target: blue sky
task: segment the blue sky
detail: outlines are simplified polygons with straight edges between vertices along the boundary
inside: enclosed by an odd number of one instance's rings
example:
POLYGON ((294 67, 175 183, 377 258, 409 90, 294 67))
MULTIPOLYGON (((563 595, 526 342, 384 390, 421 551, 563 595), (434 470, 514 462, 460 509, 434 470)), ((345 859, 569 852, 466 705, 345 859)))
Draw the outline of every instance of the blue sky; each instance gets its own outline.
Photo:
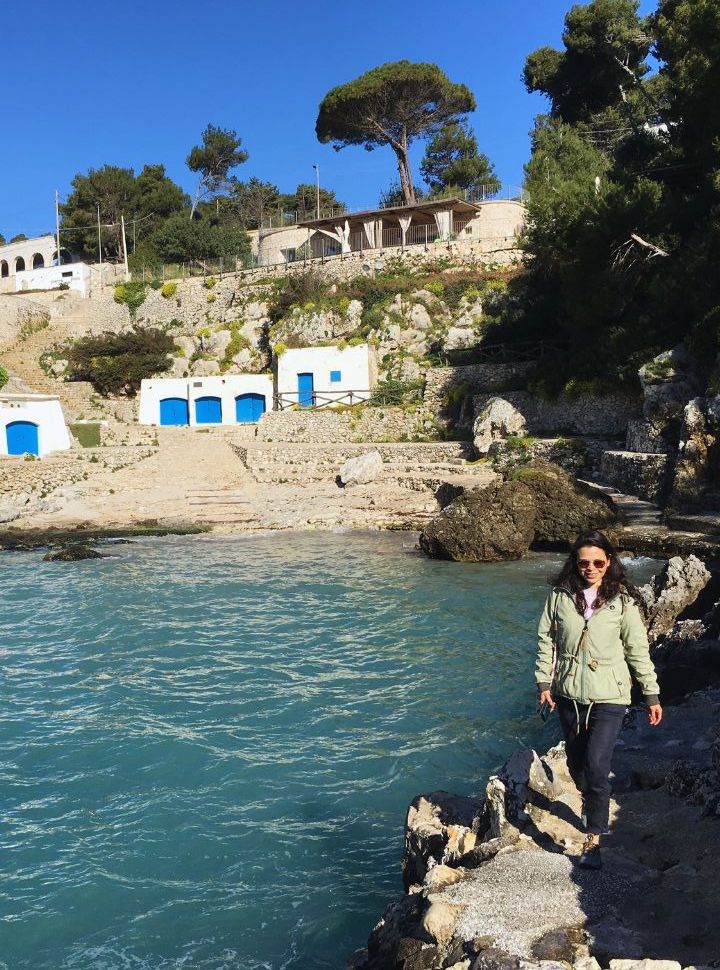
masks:
MULTIPOLYGON (((380 191, 397 177, 391 150, 347 148, 339 152, 317 142, 314 131, 318 105, 328 89, 388 60, 435 61, 454 81, 468 84, 479 104, 471 118, 481 149, 491 158, 503 183, 520 185, 534 114, 545 109, 543 97, 526 94, 520 78, 526 54, 544 44, 558 45, 569 0, 405 0, 365 0, 361 4, 241 0, 126 0, 120 3, 107 0, 36 0, 5 11, 0 42, 4 119, 0 153, 0 231, 8 238, 21 231, 31 236, 53 228, 55 188, 65 197, 75 174, 107 163, 139 169, 146 163, 164 163, 169 176, 191 192, 195 179, 183 162, 208 122, 237 130, 250 157, 237 173, 243 180, 255 175, 290 192, 298 182, 314 181, 313 163, 319 164, 322 182, 353 208, 375 204, 380 191)), ((643 0, 640 11, 647 13, 656 5, 650 0, 643 0)), ((413 151, 416 172, 422 145, 413 151)))

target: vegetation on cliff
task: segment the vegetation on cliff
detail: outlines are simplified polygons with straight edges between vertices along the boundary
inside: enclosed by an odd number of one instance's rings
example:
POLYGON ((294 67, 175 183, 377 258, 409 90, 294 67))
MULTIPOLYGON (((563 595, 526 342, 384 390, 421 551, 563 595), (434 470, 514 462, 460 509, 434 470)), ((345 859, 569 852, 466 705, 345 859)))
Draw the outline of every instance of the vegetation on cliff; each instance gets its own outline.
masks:
POLYGON ((547 96, 550 112, 537 118, 532 137, 532 155, 526 167, 529 218, 525 241, 529 267, 516 288, 516 301, 506 316, 504 336, 512 341, 551 334, 564 336, 568 347, 536 377, 546 390, 557 393, 569 380, 601 378, 607 383, 635 384, 639 365, 684 339, 708 378, 717 383, 716 359, 720 345, 720 299, 713 283, 720 247, 720 110, 716 96, 720 80, 720 10, 714 0, 662 0, 652 17, 640 18, 636 0, 596 0, 572 8, 566 17, 562 51, 544 47, 528 56, 524 76, 527 88, 547 96), (656 73, 650 73, 649 55, 659 61, 656 73))

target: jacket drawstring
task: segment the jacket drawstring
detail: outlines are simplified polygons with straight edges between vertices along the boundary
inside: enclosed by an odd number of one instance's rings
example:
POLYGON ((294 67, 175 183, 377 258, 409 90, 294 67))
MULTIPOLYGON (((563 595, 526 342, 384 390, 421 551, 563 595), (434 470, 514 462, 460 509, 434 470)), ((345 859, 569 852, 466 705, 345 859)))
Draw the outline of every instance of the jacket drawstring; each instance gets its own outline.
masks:
MULTIPOLYGON (((576 717, 576 732, 578 736, 580 733, 580 714, 577 702, 575 699, 571 699, 574 706, 576 717)), ((595 702, 591 701, 588 706, 588 707, 585 719, 585 731, 589 731, 589 721, 592 708, 595 702)))

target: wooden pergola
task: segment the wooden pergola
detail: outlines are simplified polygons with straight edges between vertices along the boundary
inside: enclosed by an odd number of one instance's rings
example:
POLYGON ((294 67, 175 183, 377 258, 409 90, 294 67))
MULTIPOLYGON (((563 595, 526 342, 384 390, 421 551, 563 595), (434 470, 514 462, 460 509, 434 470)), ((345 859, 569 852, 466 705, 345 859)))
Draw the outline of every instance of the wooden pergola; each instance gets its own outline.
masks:
POLYGON ((318 256, 427 244, 454 238, 481 209, 480 205, 457 198, 421 201, 416 204, 339 214, 329 217, 301 222, 299 226, 308 228, 312 256, 318 256))

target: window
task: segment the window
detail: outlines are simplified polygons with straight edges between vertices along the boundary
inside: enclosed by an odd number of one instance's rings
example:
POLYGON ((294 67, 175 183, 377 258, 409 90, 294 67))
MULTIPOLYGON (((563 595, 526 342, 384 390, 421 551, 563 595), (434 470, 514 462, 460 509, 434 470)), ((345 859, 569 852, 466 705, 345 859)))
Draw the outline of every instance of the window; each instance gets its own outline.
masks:
POLYGON ((341 371, 337 370, 331 370, 330 373, 330 383, 337 383, 341 382, 342 378, 341 371))

